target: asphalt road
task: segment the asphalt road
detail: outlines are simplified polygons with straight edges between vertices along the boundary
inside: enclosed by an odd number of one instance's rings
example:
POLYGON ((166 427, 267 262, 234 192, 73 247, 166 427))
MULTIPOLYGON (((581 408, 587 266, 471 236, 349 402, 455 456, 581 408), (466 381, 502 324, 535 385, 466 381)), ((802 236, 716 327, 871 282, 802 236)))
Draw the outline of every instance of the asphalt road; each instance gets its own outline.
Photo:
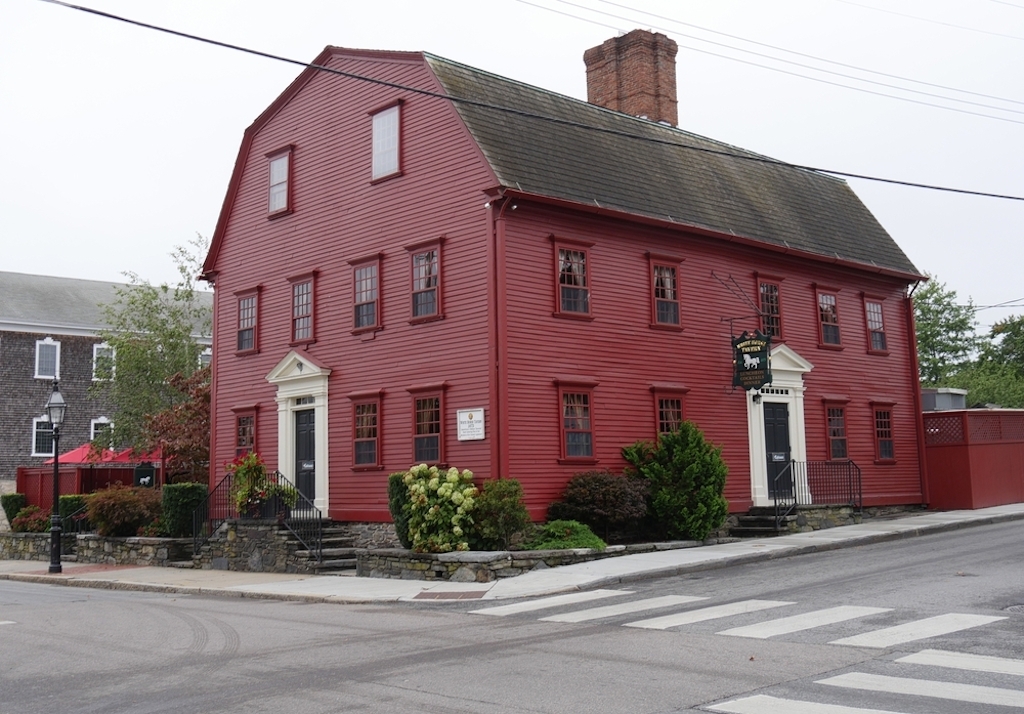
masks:
POLYGON ((1024 521, 655 580, 573 596, 594 600, 566 602, 545 599, 350 606, 149 594, 0 582, 0 656, 0 714, 83 712, 470 712, 484 714, 714 711, 849 714, 861 708, 907 714, 1024 711, 1024 656, 1024 521))

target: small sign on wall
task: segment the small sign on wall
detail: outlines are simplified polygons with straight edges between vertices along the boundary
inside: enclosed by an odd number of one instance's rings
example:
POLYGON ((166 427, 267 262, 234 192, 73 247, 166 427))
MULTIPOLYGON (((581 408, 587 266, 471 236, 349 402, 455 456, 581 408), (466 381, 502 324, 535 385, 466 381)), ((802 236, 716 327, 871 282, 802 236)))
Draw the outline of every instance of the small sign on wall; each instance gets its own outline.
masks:
POLYGON ((475 408, 473 409, 465 409, 457 411, 457 437, 459 441, 476 440, 482 440, 485 438, 484 419, 484 408, 475 408))

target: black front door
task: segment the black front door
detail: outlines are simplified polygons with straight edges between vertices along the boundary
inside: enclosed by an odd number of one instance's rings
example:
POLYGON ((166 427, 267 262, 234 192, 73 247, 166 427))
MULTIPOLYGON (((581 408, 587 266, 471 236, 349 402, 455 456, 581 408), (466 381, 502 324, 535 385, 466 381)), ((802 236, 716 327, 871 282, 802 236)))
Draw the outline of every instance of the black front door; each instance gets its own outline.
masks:
POLYGON ((791 456, 789 437, 788 404, 782 403, 763 402, 768 484, 769 494, 772 498, 781 497, 791 498, 793 494, 792 469, 785 469, 789 464, 791 456))
POLYGON ((300 493, 312 502, 315 496, 315 413, 313 409, 295 412, 295 430, 296 486, 300 493))

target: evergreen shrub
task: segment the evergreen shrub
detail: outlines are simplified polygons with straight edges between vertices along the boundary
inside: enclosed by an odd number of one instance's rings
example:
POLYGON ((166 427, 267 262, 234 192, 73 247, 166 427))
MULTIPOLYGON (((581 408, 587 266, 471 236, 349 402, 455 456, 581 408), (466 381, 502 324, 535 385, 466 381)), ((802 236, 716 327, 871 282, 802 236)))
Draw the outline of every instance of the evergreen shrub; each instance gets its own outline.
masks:
POLYGON ((161 516, 161 498, 160 493, 149 488, 125 487, 115 483, 109 488, 95 492, 87 497, 88 505, 87 511, 90 522, 96 527, 99 535, 109 537, 128 537, 137 535, 140 530, 154 523, 161 516))
POLYGON ((388 480, 388 503, 391 516, 396 532, 397 537, 403 548, 412 549, 412 544, 409 535, 408 521, 409 517, 409 506, 410 502, 409 489, 404 480, 406 472, 397 472, 389 475, 388 480))
POLYGON ((537 528, 525 547, 531 550, 548 550, 583 549, 604 550, 606 546, 605 542, 592 532, 589 527, 576 521, 566 520, 555 520, 547 523, 537 528))
POLYGON ((473 514, 474 526, 471 546, 476 550, 508 550, 515 539, 526 531, 531 523, 530 515, 523 501, 523 491, 521 483, 515 479, 498 479, 484 482, 477 498, 473 514))
POLYGON ((206 501, 208 494, 207 484, 194 482, 183 482, 173 484, 167 484, 162 488, 161 505, 162 509, 161 522, 163 534, 172 537, 187 537, 193 535, 193 512, 206 501))
POLYGON ((720 527, 727 516, 728 504, 723 494, 728 469, 721 455, 721 448, 708 443, 700 429, 691 422, 684 421, 676 431, 660 435, 657 444, 640 441, 622 449, 622 455, 636 473, 650 483, 649 508, 654 526, 663 537, 702 540, 712 531, 720 527))
POLYGON ((606 470, 577 473, 570 479, 560 501, 550 504, 547 515, 549 520, 575 520, 587 525, 607 541, 624 540, 635 536, 640 529, 648 512, 647 500, 649 485, 645 479, 614 474, 606 470))
POLYGON ((21 493, 11 493, 9 494, 0 495, 0 506, 4 510, 8 523, 12 524, 14 519, 22 509, 28 505, 27 496, 21 493))

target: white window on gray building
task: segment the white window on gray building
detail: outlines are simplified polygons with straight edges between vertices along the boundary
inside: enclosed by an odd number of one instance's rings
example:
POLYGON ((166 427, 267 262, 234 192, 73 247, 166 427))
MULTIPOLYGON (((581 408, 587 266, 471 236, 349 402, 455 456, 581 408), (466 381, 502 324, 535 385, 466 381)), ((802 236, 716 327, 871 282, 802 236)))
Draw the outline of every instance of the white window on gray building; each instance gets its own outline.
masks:
POLYGON ((32 456, 45 456, 50 457, 54 456, 54 444, 52 427, 47 416, 33 418, 33 429, 32 456))
POLYGON ((113 379, 115 367, 115 351, 113 347, 105 343, 93 344, 92 380, 98 381, 113 379))
POLYGON ((60 360, 60 342, 48 337, 36 342, 35 378, 44 379, 52 379, 59 378, 60 360))
POLYGON ((108 448, 110 447, 113 424, 107 417, 103 416, 91 420, 90 438, 93 442, 106 433, 106 437, 102 441, 108 448))

